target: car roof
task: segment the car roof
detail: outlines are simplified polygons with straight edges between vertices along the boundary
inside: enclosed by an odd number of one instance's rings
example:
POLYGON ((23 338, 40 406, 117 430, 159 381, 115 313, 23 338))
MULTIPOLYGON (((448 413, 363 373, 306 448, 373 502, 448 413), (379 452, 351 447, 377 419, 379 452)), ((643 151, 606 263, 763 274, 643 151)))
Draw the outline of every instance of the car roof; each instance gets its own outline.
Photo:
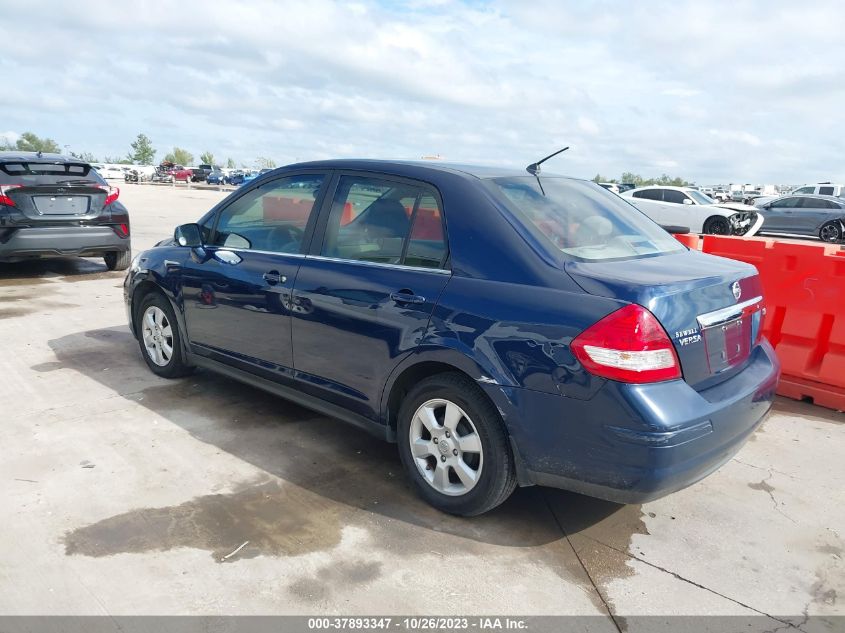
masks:
MULTIPOLYGON (((472 176, 479 179, 510 177, 531 177, 531 174, 524 169, 442 162, 438 161, 416 161, 377 159, 331 159, 326 160, 297 163, 285 166, 285 169, 304 168, 343 169, 374 171, 390 171, 394 168, 401 167, 406 171, 411 167, 411 171, 418 170, 421 175, 432 172, 451 173, 472 176)), ((541 177, 571 178, 563 175, 542 172, 541 177)), ((574 180, 584 180, 582 179, 570 178, 574 180)))
POLYGON ((845 203, 845 199, 843 197, 831 195, 811 194, 786 194, 774 197, 773 199, 794 198, 805 198, 818 199, 829 200, 834 201, 840 203, 845 203))
POLYGON ((0 151, 0 162, 28 162, 59 163, 88 164, 86 161, 76 158, 54 153, 40 153, 36 152, 16 151, 0 151))

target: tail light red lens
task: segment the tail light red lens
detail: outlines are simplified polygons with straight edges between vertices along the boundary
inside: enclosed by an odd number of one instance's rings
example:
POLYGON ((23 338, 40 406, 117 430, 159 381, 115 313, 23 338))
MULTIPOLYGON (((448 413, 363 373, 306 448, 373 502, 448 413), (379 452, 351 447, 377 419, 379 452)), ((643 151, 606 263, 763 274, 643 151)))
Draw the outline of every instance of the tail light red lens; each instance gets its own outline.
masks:
POLYGON ((11 185, 0 185, 0 205, 12 206, 16 206, 15 203, 7 194, 11 189, 22 187, 24 185, 16 184, 11 185))
POLYGON ((118 199, 120 191, 119 188, 106 185, 98 185, 96 186, 106 192, 106 198, 103 206, 107 206, 114 202, 118 199))
POLYGON ((118 225, 113 226, 114 231, 121 237, 128 237, 130 229, 128 224, 123 223, 118 225))
POLYGON ((651 312, 639 305, 631 304, 613 312, 585 330, 572 341, 571 350, 582 365, 592 374, 613 380, 629 383, 650 383, 682 378, 679 360, 669 336, 651 312))

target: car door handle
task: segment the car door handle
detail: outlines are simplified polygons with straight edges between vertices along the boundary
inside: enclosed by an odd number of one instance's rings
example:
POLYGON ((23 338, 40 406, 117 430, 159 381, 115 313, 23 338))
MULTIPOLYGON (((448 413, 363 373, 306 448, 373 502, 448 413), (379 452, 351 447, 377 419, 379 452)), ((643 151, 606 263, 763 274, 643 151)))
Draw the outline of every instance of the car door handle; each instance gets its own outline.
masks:
POLYGON ((426 299, 422 296, 413 294, 412 292, 403 290, 398 292, 391 293, 390 298, 395 302, 401 304, 420 304, 425 303, 426 299))
POLYGON ((262 275, 263 279, 270 285, 275 285, 279 283, 286 283, 288 277, 281 275, 277 270, 272 270, 267 272, 262 275))

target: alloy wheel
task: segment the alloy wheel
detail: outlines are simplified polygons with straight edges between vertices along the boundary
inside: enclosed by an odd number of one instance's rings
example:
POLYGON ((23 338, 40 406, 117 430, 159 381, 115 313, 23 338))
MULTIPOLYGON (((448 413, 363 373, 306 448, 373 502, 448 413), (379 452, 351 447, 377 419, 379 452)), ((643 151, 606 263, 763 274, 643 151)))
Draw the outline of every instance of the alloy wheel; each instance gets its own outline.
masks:
POLYGON ((154 305, 147 308, 142 318, 142 337, 144 346, 149 357, 155 364, 162 367, 167 366, 173 355, 173 331, 166 314, 161 308, 154 305))
POLYGON ((481 439, 473 422, 463 409, 453 402, 443 399, 432 399, 422 404, 413 415, 409 430, 409 443, 415 465, 426 482, 438 492, 451 496, 465 495, 475 487, 481 476, 483 464, 483 453, 481 439))

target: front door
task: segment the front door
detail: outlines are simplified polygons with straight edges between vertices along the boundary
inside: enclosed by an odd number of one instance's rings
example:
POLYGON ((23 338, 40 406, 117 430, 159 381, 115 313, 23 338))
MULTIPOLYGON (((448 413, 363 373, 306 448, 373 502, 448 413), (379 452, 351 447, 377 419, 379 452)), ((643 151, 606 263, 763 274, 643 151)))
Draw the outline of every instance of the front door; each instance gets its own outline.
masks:
POLYGON ((424 335, 435 304, 450 275, 446 265, 448 254, 441 204, 435 190, 422 183, 373 175, 343 175, 338 179, 330 210, 324 224, 322 241, 303 262, 294 287, 292 327, 294 366, 299 388, 370 418, 376 418, 383 387, 397 361, 416 347, 424 335))
POLYGON ((220 210, 207 245, 201 249, 195 249, 186 260, 182 273, 182 288, 187 334, 192 351, 254 372, 282 376, 291 376, 292 358, 290 334, 290 293, 316 219, 312 213, 328 178, 324 173, 309 173, 272 180, 247 191, 220 210))

